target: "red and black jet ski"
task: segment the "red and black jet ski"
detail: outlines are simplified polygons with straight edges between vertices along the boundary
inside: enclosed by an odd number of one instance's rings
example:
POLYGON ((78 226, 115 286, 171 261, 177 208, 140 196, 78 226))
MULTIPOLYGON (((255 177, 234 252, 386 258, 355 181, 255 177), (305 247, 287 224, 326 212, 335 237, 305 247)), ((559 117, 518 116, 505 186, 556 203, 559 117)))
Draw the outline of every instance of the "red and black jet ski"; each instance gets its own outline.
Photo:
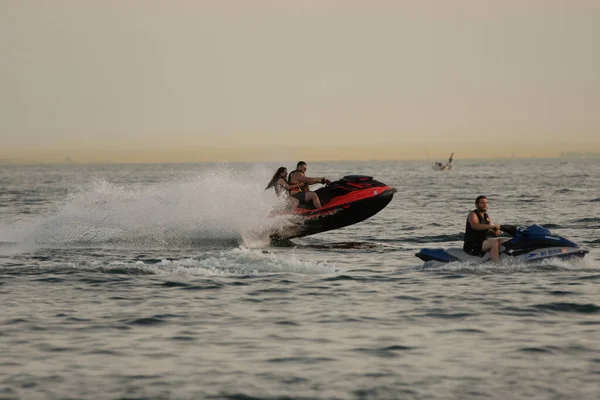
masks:
POLYGON ((376 214, 388 205, 397 189, 375 180, 371 176, 355 175, 349 175, 316 190, 322 205, 321 209, 316 209, 310 204, 301 202, 295 211, 273 211, 270 216, 292 216, 292 225, 279 229, 269 236, 273 240, 292 239, 340 228, 360 222, 376 214))

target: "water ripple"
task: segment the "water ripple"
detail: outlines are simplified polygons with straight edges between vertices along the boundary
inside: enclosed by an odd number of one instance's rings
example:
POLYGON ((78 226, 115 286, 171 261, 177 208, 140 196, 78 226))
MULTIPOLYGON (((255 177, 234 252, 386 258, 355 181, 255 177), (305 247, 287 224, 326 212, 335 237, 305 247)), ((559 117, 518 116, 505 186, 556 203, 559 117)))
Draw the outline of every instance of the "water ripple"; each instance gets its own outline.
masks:
POLYGON ((587 304, 567 303, 562 302, 558 303, 539 304, 531 306, 541 311, 564 312, 571 312, 576 313, 591 314, 600 313, 600 307, 594 304, 587 304))

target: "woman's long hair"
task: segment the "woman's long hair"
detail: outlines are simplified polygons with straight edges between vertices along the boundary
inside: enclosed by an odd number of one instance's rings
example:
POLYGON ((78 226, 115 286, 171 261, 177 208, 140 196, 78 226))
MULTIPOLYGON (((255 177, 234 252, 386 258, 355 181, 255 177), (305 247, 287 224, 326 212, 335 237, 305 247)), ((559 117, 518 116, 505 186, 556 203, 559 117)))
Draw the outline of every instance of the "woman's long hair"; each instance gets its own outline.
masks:
POLYGON ((269 183, 265 189, 266 190, 270 189, 270 188, 274 187, 280 177, 280 174, 288 168, 285 167, 279 167, 276 172, 273 176, 269 183))

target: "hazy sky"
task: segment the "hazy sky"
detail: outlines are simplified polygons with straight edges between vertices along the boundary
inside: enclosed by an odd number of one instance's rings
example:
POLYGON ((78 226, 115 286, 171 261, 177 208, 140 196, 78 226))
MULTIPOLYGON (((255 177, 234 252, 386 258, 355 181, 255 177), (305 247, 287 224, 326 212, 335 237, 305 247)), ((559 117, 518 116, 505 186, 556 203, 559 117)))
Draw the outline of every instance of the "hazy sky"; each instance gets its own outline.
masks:
POLYGON ((446 157, 453 150, 460 157, 557 155, 565 151, 600 151, 600 0, 299 0, 159 0, 0 0, 0 158, 9 161, 63 161, 67 156, 76 161, 159 161, 325 159, 354 159, 446 157))

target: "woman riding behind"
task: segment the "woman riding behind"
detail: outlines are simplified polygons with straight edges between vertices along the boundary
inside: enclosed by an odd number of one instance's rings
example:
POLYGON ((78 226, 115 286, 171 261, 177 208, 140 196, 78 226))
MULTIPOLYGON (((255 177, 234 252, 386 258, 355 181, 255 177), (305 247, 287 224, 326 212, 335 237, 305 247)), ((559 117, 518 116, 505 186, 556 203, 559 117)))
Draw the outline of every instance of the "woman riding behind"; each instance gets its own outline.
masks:
POLYGON ((299 200, 289 195, 291 190, 300 188, 303 184, 301 183, 291 185, 286 181, 287 173, 287 168, 283 167, 279 167, 274 175, 265 189, 266 190, 273 188, 278 197, 283 198, 290 202, 292 212, 296 210, 299 204, 299 200))

